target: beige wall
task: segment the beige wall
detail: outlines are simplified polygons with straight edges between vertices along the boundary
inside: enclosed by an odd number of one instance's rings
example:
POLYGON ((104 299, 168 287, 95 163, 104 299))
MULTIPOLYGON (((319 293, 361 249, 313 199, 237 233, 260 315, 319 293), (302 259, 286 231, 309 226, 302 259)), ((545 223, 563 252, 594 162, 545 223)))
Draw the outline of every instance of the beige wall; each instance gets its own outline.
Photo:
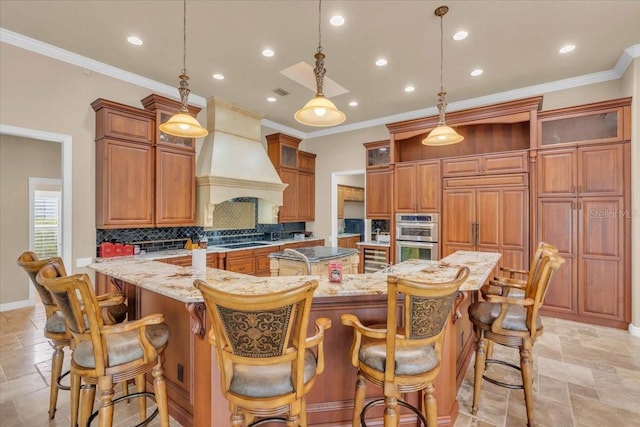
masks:
POLYGON ((29 296, 29 280, 23 270, 18 267, 16 261, 21 252, 29 250, 29 177, 61 179, 61 144, 53 142, 40 141, 12 136, 0 135, 0 295, 0 305, 26 301, 29 296))

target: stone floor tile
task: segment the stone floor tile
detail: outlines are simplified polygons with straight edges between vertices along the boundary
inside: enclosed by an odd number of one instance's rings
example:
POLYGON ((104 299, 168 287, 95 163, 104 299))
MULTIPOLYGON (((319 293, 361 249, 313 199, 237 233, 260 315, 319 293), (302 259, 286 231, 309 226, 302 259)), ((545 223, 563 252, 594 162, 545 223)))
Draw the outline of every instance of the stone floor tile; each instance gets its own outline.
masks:
POLYGON ((568 389, 569 394, 574 394, 596 400, 599 400, 599 394, 596 388, 587 387, 571 383, 567 383, 568 389))
POLYGON ((591 369, 581 366, 542 357, 540 357, 538 361, 538 368, 540 372, 543 372, 546 376, 589 387, 595 387, 595 381, 592 374, 591 369))
POLYGON ((2 383, 0 383, 0 404, 10 400, 15 399, 41 389, 49 387, 38 373, 33 373, 31 374, 22 376, 16 379, 12 379, 2 383))
POLYGON ((537 390, 538 394, 560 403, 569 404, 569 395, 567 383, 568 382, 561 380, 540 374, 538 381, 538 388, 537 390))
MULTIPOLYGON (((573 416, 570 402, 561 403, 541 395, 534 394, 534 425, 545 426, 563 427, 573 425, 573 416)), ((526 410, 523 391, 514 391, 510 395, 508 406, 508 416, 512 423, 517 419, 521 419, 526 426, 526 410)), ((511 423, 505 425, 511 427, 511 423)))
POLYGON ((605 426, 626 427, 638 427, 638 413, 625 410, 615 406, 612 406, 602 402, 577 395, 571 395, 571 405, 574 416, 575 427, 601 427, 605 426))

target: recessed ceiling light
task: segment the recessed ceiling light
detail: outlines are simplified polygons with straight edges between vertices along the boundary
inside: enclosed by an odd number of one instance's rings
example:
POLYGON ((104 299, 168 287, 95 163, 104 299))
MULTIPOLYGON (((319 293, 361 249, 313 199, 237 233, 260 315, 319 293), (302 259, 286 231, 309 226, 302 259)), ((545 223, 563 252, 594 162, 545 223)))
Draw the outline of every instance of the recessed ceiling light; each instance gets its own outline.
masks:
POLYGON ((134 45, 139 46, 143 44, 143 42, 139 37, 135 36, 130 36, 126 39, 129 43, 134 45))
POLYGON ((559 53, 563 54, 566 53, 572 52, 576 47, 575 45, 571 44, 567 44, 559 49, 559 53))
POLYGON ((350 103, 349 101, 349 106, 356 107, 354 106, 358 106, 358 102, 356 101, 351 101, 350 103))
POLYGON ((217 80, 222 80, 224 79, 224 75, 217 73, 215 74, 213 74, 213 78, 217 80))
POLYGON ((463 39, 467 38, 468 34, 468 32, 467 32, 463 30, 457 32, 453 35, 453 39, 457 41, 463 40, 463 39))
POLYGON ((404 89, 405 92, 413 92, 415 89, 415 87, 408 85, 410 86, 406 86, 404 89))
POLYGON ((341 26, 345 23, 345 19, 341 16, 337 15, 332 17, 331 16, 330 21, 331 25, 336 26, 341 26))
POLYGON ((276 98, 274 97, 270 97, 266 98, 268 102, 276 102, 276 98))
POLYGON ((375 65, 381 67, 387 65, 388 61, 387 60, 383 58, 380 58, 376 60, 375 65))
POLYGON ((274 52, 274 51, 270 49, 266 49, 262 51, 262 55, 266 57, 273 57, 275 53, 274 52))
POLYGON ((471 71, 470 75, 475 77, 483 74, 483 70, 481 69, 473 69, 475 70, 471 71))

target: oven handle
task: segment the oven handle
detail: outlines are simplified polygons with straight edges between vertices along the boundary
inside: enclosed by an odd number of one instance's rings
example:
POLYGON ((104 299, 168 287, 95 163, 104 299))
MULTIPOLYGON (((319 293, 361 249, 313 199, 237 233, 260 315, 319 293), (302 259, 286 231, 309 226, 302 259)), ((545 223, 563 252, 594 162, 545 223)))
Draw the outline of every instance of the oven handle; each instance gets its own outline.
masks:
POLYGON ((396 242, 398 246, 402 246, 416 248, 427 248, 431 249, 433 248, 437 248, 438 244, 437 242, 420 242, 401 240, 397 240, 396 242))

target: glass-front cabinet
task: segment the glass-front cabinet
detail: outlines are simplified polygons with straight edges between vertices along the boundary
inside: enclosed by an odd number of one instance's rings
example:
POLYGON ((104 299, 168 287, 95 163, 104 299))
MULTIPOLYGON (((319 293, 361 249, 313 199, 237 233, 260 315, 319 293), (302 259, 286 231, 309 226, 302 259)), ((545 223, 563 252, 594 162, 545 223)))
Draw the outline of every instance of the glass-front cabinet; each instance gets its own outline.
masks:
MULTIPOLYGON (((141 102, 146 110, 155 112, 156 116, 156 131, 155 146, 165 146, 169 148, 180 149, 184 149, 195 152, 195 138, 188 138, 169 135, 159 130, 159 125, 167 121, 180 110, 181 106, 180 102, 154 94, 152 94, 141 100, 141 102)), ((201 109, 190 105, 187 110, 195 117, 199 113, 201 109)))

